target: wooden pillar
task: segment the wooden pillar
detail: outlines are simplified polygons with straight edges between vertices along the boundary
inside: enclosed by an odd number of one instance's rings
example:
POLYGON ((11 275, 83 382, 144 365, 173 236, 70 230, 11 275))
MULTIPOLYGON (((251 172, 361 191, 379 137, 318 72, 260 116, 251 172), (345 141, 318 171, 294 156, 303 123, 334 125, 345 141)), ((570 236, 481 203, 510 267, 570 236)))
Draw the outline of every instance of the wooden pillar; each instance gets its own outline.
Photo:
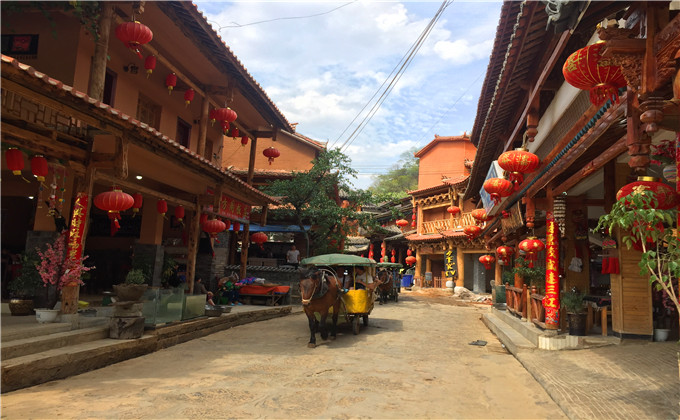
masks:
POLYGON ((98 24, 99 36, 96 42, 92 62, 89 86, 88 87, 88 94, 92 99, 103 100, 109 41, 110 37, 110 29, 112 24, 113 10, 112 2, 101 2, 101 14, 98 24))
MULTIPOLYGON (((197 150, 197 154, 204 157, 206 144, 208 123, 209 109, 209 99, 206 94, 202 99, 201 109, 201 113, 199 121, 199 129, 197 150)), ((224 142, 223 136, 220 136, 222 141, 224 142)))
POLYGON ((257 137, 254 137, 251 142, 248 171, 247 182, 250 186, 253 183, 254 171, 256 152, 257 146, 257 137))
POLYGON ((420 278, 420 274, 422 271, 422 255, 420 249, 416 249, 416 264, 415 266, 414 281, 416 277, 420 278))
POLYGON ((456 281, 455 285, 460 287, 464 287, 464 256, 462 247, 458 247, 456 253, 457 259, 457 263, 456 261, 458 275, 456 281))
POLYGON ((499 263, 499 260, 496 260, 495 266, 495 270, 494 274, 495 278, 495 285, 502 285, 502 267, 499 263))
POLYGON ((157 245, 161 244, 162 240, 164 221, 163 217, 158 213, 155 200, 147 198, 142 207, 142 219, 139 242, 140 244, 157 245))
POLYGON ((200 209, 201 207, 199 203, 198 197, 196 197, 195 201, 197 205, 195 210, 189 223, 188 230, 187 259, 186 278, 187 284, 189 287, 190 293, 193 293, 196 267, 196 261, 200 236, 200 209))
POLYGON ((240 267, 240 277, 241 279, 245 278, 246 274, 247 263, 248 257, 248 250, 250 242, 249 233, 249 223, 244 225, 242 241, 242 247, 240 267))

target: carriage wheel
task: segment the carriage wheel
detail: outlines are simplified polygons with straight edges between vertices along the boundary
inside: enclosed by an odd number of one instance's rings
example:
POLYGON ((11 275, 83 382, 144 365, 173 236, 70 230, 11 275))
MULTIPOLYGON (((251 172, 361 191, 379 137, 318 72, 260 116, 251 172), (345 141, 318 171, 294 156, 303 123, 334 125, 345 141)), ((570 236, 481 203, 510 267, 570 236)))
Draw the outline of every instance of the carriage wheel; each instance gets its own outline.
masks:
POLYGON ((354 315, 352 321, 352 330, 354 335, 356 335, 358 334, 360 329, 359 324, 359 317, 358 315, 354 315))
POLYGON ((367 315, 363 315, 363 324, 364 326, 368 326, 369 324, 369 316, 367 315))

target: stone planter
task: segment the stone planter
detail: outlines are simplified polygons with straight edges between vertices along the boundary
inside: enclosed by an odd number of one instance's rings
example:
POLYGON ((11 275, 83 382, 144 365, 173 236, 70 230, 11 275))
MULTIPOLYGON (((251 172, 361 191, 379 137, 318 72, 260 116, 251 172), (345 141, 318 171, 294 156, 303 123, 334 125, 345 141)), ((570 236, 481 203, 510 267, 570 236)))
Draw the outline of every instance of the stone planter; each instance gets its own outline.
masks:
POLYGON ((22 316, 33 315, 34 303, 33 299, 12 298, 9 303, 9 308, 12 316, 22 316))
POLYGON ((658 329, 654 329, 654 341, 657 342, 663 342, 667 341, 670 331, 670 329, 664 329, 656 328, 658 329))
POLYGON ((586 336, 586 329, 587 313, 569 313, 567 314, 569 326, 569 334, 573 336, 586 336))
POLYGON ((135 301, 139 301, 144 293, 147 289, 149 285, 143 284, 142 285, 136 284, 120 284, 112 286, 119 302, 135 301))

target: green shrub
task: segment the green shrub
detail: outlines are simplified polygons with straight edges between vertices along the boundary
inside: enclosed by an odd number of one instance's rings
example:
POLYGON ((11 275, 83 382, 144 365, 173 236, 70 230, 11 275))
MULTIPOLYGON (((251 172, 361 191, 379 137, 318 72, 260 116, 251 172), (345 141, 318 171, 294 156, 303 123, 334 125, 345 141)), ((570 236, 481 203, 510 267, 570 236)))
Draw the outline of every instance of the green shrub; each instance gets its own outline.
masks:
POLYGON ((144 272, 140 269, 132 269, 127 273, 125 281, 125 284, 146 284, 146 278, 144 272))
POLYGON ((585 303, 584 299, 585 295, 576 291, 564 291, 561 295, 561 306, 569 313, 580 313, 584 312, 585 307, 585 303))

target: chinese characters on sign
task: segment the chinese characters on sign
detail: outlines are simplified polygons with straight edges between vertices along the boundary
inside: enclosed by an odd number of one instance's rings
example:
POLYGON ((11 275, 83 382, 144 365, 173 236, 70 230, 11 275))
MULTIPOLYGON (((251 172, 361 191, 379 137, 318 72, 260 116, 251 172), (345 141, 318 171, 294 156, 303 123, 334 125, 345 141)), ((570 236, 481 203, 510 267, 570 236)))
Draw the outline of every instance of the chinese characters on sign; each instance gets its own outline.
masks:
POLYGON ((68 258, 72 260, 79 260, 82 255, 82 245, 83 235, 87 217, 87 211, 88 195, 84 193, 78 193, 75 202, 69 231, 68 244, 68 258))
POLYGON ((220 206, 219 213, 230 219, 246 221, 250 219, 251 206, 241 202, 224 194, 223 193, 220 202, 220 206))
POLYGON ((547 329, 557 329, 559 322, 559 279, 558 274, 559 266, 558 231, 558 227, 551 213, 548 213, 546 231, 546 271, 545 294, 543 301, 543 305, 545 309, 545 321, 547 329))
POLYGON ((447 277, 454 278, 456 274, 456 270, 454 268, 456 264, 455 260, 456 256, 454 252, 451 250, 447 250, 445 256, 445 276, 447 277))

